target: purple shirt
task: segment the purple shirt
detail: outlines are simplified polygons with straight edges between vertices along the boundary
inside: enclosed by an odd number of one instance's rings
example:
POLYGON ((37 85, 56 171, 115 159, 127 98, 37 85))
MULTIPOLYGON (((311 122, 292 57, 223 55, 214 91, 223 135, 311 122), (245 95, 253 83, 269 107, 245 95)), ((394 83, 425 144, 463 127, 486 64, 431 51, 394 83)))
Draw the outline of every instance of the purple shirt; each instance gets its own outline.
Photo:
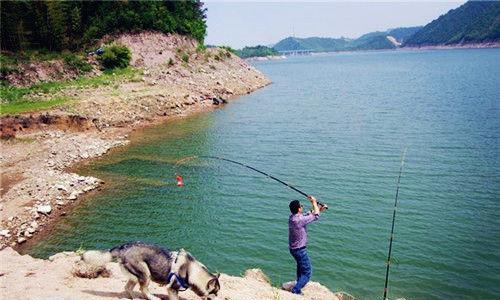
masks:
POLYGON ((304 215, 300 214, 294 214, 290 215, 289 220, 289 249, 295 249, 300 248, 306 246, 307 242, 307 232, 306 225, 310 223, 319 219, 319 214, 308 213, 304 215))

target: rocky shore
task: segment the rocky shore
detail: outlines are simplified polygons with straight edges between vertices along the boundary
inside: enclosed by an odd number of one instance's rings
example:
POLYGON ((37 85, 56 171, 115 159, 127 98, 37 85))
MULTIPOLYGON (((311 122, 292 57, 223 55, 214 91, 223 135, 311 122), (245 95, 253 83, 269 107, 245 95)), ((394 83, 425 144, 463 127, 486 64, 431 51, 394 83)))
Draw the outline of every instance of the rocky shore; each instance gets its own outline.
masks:
MULTIPOLYGON (((66 214, 74 207, 83 194, 99 187, 103 182, 97 178, 82 176, 69 172, 68 168, 80 162, 103 155, 112 148, 128 144, 128 134, 136 128, 170 120, 193 113, 216 108, 240 95, 246 94, 270 84, 270 80, 250 65, 225 49, 216 48, 199 50, 195 41, 184 36, 146 32, 108 37, 128 46, 132 51, 131 65, 139 71, 138 76, 98 87, 68 88, 49 96, 67 96, 72 98, 71 103, 43 113, 1 117, 1 133, 11 139, 0 141, 1 196, 0 205, 0 249, 10 246, 18 249, 29 243, 30 239, 44 231, 47 226, 66 214)), ((33 101, 43 101, 48 95, 33 95, 33 101)))
MULTIPOLYGON (((84 299, 120 299, 127 298, 124 292, 124 288, 127 278, 121 271, 117 263, 107 263, 105 272, 101 272, 100 277, 90 279, 81 277, 85 270, 79 255, 73 252, 67 252, 56 254, 47 260, 37 259, 27 255, 22 256, 11 248, 7 247, 0 251, 0 294, 3 299, 69 299, 73 300, 84 299)), ((349 300, 353 298, 343 293, 333 293, 325 287, 316 282, 310 282, 303 290, 303 295, 298 296, 271 285, 265 274, 257 269, 246 270, 242 277, 232 276, 222 273, 220 279, 221 288, 216 299, 236 300, 274 299, 287 300, 301 299, 308 300, 349 300)), ((167 300, 166 289, 152 282, 150 289, 155 296, 167 300)), ((180 292, 180 300, 196 300, 201 299, 191 291, 180 292)), ((134 299, 143 299, 140 293, 136 287, 134 299)))

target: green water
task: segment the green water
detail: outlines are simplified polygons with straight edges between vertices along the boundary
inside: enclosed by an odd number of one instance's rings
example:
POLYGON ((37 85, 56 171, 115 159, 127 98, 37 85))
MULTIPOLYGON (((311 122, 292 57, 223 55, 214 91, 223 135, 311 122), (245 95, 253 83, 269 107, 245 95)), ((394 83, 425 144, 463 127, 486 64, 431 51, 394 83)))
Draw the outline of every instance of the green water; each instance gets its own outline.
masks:
POLYGON ((288 202, 301 196, 258 174, 240 167, 217 161, 192 161, 175 166, 176 159, 192 155, 218 155, 248 163, 295 185, 331 205, 320 221, 309 226, 309 250, 313 265, 313 278, 334 290, 342 289, 364 299, 381 299, 383 291, 385 264, 401 150, 408 146, 407 161, 402 179, 393 248, 394 264, 391 268, 389 298, 426 299, 494 299, 500 297, 500 202, 499 125, 500 49, 399 52, 350 53, 311 57, 299 57, 255 64, 275 82, 216 111, 150 128, 136 135, 132 144, 94 162, 80 171, 106 180, 105 189, 89 199, 58 224, 55 233, 31 249, 31 254, 44 257, 56 252, 84 248, 108 248, 130 240, 143 240, 157 243, 173 249, 185 247, 212 270, 238 275, 248 268, 261 267, 276 284, 293 279, 294 263, 287 249, 288 202), (175 187, 174 172, 180 172, 185 178, 185 188, 175 187))

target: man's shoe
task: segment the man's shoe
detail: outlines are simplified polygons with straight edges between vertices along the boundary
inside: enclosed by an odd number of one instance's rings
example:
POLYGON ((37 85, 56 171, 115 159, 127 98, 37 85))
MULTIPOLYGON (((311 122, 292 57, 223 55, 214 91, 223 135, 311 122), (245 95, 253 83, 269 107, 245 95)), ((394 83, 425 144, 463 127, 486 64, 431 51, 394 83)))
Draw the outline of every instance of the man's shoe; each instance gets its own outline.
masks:
POLYGON ((281 288, 284 290, 291 292, 293 288, 296 285, 296 281, 288 281, 290 282, 286 282, 282 284, 281 288))

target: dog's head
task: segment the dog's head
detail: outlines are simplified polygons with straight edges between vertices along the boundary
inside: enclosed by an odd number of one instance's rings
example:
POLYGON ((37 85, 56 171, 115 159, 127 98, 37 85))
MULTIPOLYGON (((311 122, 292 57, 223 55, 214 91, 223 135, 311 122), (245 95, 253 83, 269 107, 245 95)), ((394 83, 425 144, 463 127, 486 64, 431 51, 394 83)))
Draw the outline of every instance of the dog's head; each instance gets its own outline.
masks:
POLYGON ((198 261, 188 252, 181 248, 177 257, 177 262, 179 265, 179 274, 188 279, 189 287, 199 296, 204 299, 216 299, 218 293, 220 289, 220 285, 219 280, 220 274, 211 274, 208 270, 202 263, 198 261))

